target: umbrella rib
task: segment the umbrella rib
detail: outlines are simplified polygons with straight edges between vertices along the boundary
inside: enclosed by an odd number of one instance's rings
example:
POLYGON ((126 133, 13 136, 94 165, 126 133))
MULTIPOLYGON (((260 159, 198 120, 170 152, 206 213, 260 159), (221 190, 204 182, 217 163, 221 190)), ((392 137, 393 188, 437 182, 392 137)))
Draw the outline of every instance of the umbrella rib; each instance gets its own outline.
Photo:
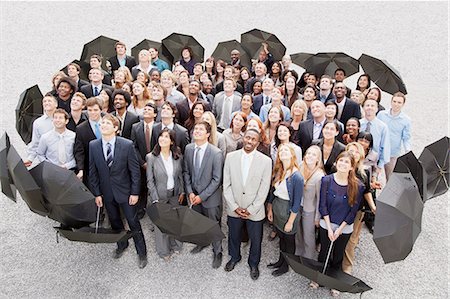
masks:
POLYGON ((449 173, 449 171, 442 168, 437 161, 435 157, 434 160, 439 170, 439 173, 442 178, 443 179, 447 189, 449 188, 449 185, 447 180, 445 176, 446 173, 449 173))

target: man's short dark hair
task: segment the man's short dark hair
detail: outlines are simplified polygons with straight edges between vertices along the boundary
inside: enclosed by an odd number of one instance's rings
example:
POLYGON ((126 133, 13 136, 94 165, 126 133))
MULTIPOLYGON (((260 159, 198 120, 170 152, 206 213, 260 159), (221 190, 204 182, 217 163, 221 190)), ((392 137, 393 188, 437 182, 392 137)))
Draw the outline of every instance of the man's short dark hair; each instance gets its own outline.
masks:
POLYGON ((63 77, 65 78, 61 78, 57 85, 57 89, 59 88, 60 84, 64 82, 70 85, 72 90, 72 93, 75 93, 77 90, 77 85, 73 80, 68 77, 63 77))
POLYGON ((207 132, 207 133, 211 133, 211 126, 208 122, 204 121, 201 121, 197 123, 197 125, 196 123, 194 127, 198 125, 203 125, 205 128, 207 132))
POLYGON ((116 95, 122 95, 125 99, 127 103, 127 107, 131 102, 131 97, 130 93, 124 90, 120 89, 116 89, 113 94, 112 97, 113 101, 114 100, 116 95))
POLYGON ((58 114, 63 114, 66 120, 70 119, 69 118, 69 115, 65 110, 61 108, 57 108, 54 112, 54 114, 60 113, 58 114))
POLYGON ((344 72, 343 73, 345 77, 346 75, 346 73, 344 69, 340 68, 339 68, 335 70, 334 74, 335 76, 338 71, 344 72))

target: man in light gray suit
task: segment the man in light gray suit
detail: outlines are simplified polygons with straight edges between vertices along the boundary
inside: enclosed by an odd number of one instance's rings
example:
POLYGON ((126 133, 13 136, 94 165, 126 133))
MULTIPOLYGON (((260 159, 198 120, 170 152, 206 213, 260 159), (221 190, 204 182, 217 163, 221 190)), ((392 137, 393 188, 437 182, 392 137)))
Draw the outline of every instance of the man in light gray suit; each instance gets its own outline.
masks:
MULTIPOLYGON (((202 121, 195 125, 193 133, 194 143, 188 144, 185 149, 183 173, 185 185, 185 191, 188 196, 188 203, 192 205, 193 209, 211 219, 218 222, 220 226, 223 205, 222 202, 222 182, 223 160, 223 154, 219 149, 208 142, 211 131, 211 127, 209 123, 202 121)), ((214 255, 213 268, 219 268, 222 262, 222 246, 221 241, 212 242, 214 255)), ((198 253, 205 247, 197 246, 190 252, 198 253)))
POLYGON ((250 275, 253 280, 259 279, 259 271, 258 266, 260 261, 263 224, 265 216, 265 210, 264 203, 270 188, 272 168, 272 160, 268 157, 257 150, 260 140, 260 134, 255 129, 250 129, 245 132, 243 139, 243 149, 232 152, 227 155, 224 168, 223 193, 227 206, 229 233, 228 244, 229 254, 231 257, 225 267, 225 271, 232 271, 237 263, 241 260, 240 250, 242 227, 246 225, 249 237, 251 241, 250 251, 248 261, 250 268, 250 275))
POLYGON ((241 107, 241 97, 235 94, 234 92, 236 88, 236 83, 233 79, 229 78, 230 79, 225 79, 223 84, 224 88, 224 92, 220 93, 215 96, 212 109, 216 119, 218 130, 222 132, 224 130, 230 127, 231 120, 231 116, 232 112, 239 111, 241 107))

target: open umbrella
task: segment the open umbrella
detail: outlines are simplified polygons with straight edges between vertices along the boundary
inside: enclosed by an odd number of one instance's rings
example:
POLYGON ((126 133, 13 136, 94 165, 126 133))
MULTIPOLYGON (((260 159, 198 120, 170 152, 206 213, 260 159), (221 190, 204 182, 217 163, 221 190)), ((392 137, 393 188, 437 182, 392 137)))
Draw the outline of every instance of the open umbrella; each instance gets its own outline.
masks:
POLYGON ((443 194, 448 191, 450 180, 450 141, 449 137, 444 137, 439 140, 425 147, 419 158, 419 160, 422 164, 427 174, 427 198, 430 199, 443 194))
POLYGON ((298 65, 305 69, 306 71, 306 63, 305 65, 306 60, 313 56, 314 56, 314 54, 302 52, 298 52, 300 53, 295 53, 290 55, 293 63, 298 65))
POLYGON ((115 55, 116 56, 115 45, 118 40, 103 36, 100 36, 84 45, 81 56, 80 61, 89 64, 90 62, 90 57, 95 54, 99 55, 103 57, 102 66, 103 69, 107 69, 106 64, 107 59, 115 55))
POLYGON ((412 250, 415 241, 420 233, 423 209, 423 202, 420 196, 418 187, 410 173, 397 173, 393 172, 385 187, 377 199, 377 211, 374 228, 373 239, 385 263, 388 263, 402 260, 406 258, 412 250))
POLYGON ((229 62, 231 58, 230 55, 231 51, 235 49, 239 51, 240 53, 240 61, 242 66, 251 67, 251 58, 247 52, 238 41, 234 40, 230 40, 228 41, 220 42, 216 47, 212 55, 215 59, 216 60, 221 59, 227 62, 229 62))
POLYGON ((8 134, 5 132, 0 140, 0 176, 2 193, 15 202, 16 202, 16 188, 9 172, 7 161, 7 155, 11 144, 9 138, 8 134))
POLYGON ((162 54, 167 57, 171 57, 174 59, 169 63, 175 64, 175 62, 181 59, 181 51, 183 47, 188 46, 192 49, 193 53, 193 59, 198 62, 203 62, 204 58, 204 48, 193 36, 177 33, 172 33, 167 37, 162 40, 162 45, 163 49, 162 54))
POLYGON ((71 241, 91 243, 114 243, 126 240, 132 237, 132 233, 126 230, 116 231, 111 229, 101 228, 96 229, 96 228, 87 227, 83 227, 79 229, 69 229, 58 227, 54 227, 56 231, 66 238, 71 241))
POLYGON ((393 172, 400 173, 410 173, 414 179, 418 187, 423 202, 427 201, 427 175, 425 171, 422 166, 422 164, 416 157, 412 151, 410 151, 403 155, 398 158, 395 166, 393 172))
POLYGON ((35 119, 39 117, 43 114, 43 110, 42 103, 43 95, 37 84, 25 90, 20 96, 18 104, 16 108, 16 129, 23 141, 27 144, 31 141, 32 137, 32 125, 35 119))
POLYGON ((284 257, 292 269, 297 273, 319 284, 319 285, 338 290, 342 292, 357 293, 361 293, 373 289, 361 280, 344 272, 335 269, 329 268, 323 273, 324 264, 304 257, 283 252, 284 257))
MULTIPOLYGON (((80 61, 75 59, 70 63, 75 63, 80 66, 81 69, 79 75, 80 79, 84 80, 89 81, 88 76, 88 75, 90 68, 90 64, 85 62, 80 61)), ((68 75, 67 68, 68 64, 61 69, 61 71, 68 75)))
POLYGON ((407 95, 407 91, 402 79, 398 71, 393 68, 387 61, 380 59, 364 54, 363 53, 359 59, 359 62, 365 72, 370 76, 372 81, 382 90, 388 93, 393 94, 399 91, 407 95))
POLYGON ((87 188, 76 176, 74 172, 63 168, 48 162, 44 161, 29 171, 41 189, 42 194, 48 203, 49 214, 48 217, 59 222, 65 226, 76 228, 80 228, 96 221, 96 213, 95 197, 87 188))
POLYGON ((344 53, 340 52, 329 52, 327 53, 318 53, 312 56, 305 61, 305 65, 307 70, 314 73, 320 77, 324 74, 328 75, 333 76, 336 69, 340 68, 345 70, 346 76, 351 76, 359 71, 359 62, 354 58, 344 53))
POLYGON ((161 203, 154 203, 149 207, 148 212, 149 215, 154 224, 163 232, 172 236, 179 241, 193 243, 202 246, 206 246, 212 243, 212 242, 221 240, 226 237, 221 230, 219 224, 216 222, 185 206, 180 206, 174 207, 169 204, 161 203))
POLYGON ((253 58, 257 59, 260 51, 262 50, 262 43, 267 43, 269 51, 273 56, 275 61, 282 59, 286 52, 286 48, 276 35, 268 32, 257 29, 254 29, 241 34, 241 44, 244 49, 246 49, 248 54, 253 58))
POLYGON ((23 163, 23 161, 12 144, 11 143, 7 156, 7 161, 8 169, 14 183, 22 198, 26 203, 30 209, 30 210, 39 215, 43 216, 47 216, 49 212, 46 206, 39 187, 23 163))
POLYGON ((162 43, 155 41, 144 39, 139 43, 133 47, 132 47, 131 51, 131 55, 137 60, 138 60, 139 52, 144 49, 148 50, 150 48, 155 48, 157 49, 159 54, 159 58, 167 62, 170 66, 174 60, 170 53, 163 53, 163 48, 162 43))

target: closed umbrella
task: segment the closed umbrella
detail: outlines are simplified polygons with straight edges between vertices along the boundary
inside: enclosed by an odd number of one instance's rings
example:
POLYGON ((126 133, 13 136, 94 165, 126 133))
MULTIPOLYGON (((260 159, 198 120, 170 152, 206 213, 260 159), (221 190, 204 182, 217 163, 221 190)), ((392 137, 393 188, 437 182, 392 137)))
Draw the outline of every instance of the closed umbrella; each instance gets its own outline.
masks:
POLYGON ((153 48, 157 48, 158 52, 159 59, 161 59, 167 62, 170 66, 172 65, 173 57, 168 53, 163 54, 163 47, 161 42, 154 41, 146 39, 144 39, 139 43, 133 47, 132 47, 131 51, 131 55, 136 59, 137 62, 139 56, 139 52, 144 49, 149 50, 147 49, 153 48))
POLYGON ((203 62, 204 58, 204 48, 193 36, 177 33, 172 33, 167 37, 162 40, 163 51, 163 55, 167 57, 172 57, 172 61, 169 63, 175 64, 175 62, 181 59, 181 51, 184 47, 188 46, 192 49, 193 53, 192 59, 198 62, 203 62))
POLYGON ((421 163, 416 157, 412 151, 410 151, 403 155, 398 158, 395 166, 393 172, 400 173, 409 173, 414 179, 418 187, 423 202, 427 201, 427 175, 421 163))
POLYGON ((80 61, 89 64, 90 62, 90 57, 95 54, 103 57, 102 66, 103 69, 107 69, 106 62, 109 57, 116 55, 115 44, 119 41, 102 35, 85 44, 83 48, 81 56, 80 61))
POLYGON ((35 119, 39 117, 43 114, 43 110, 42 103, 43 95, 37 84, 23 91, 19 98, 19 101, 16 108, 16 129, 22 139, 26 144, 30 143, 32 136, 32 125, 35 119))
POLYGON ((314 73, 320 77, 324 74, 334 76, 334 72, 339 68, 344 69, 346 76, 351 76, 359 71, 359 62, 354 58, 344 53, 340 52, 330 52, 326 53, 325 52, 321 53, 318 53, 312 56, 305 61, 305 65, 308 72, 314 73))
POLYGON ((120 241, 124 241, 132 237, 132 232, 125 230, 117 231, 112 229, 102 228, 98 228, 84 227, 77 229, 68 228, 54 227, 56 231, 70 241, 92 243, 115 243, 120 241))
POLYGON ((390 94, 394 94, 394 93, 399 91, 407 95, 407 90, 399 72, 386 61, 382 59, 380 59, 364 54, 363 53, 359 59, 359 62, 365 72, 370 76, 372 81, 382 90, 390 94))
POLYGON ((16 188, 9 172, 7 161, 7 156, 10 146, 11 146, 8 134, 5 132, 0 140, 0 176, 2 193, 15 202, 16 202, 16 188))
POLYGON ((275 61, 282 59, 286 52, 286 48, 279 38, 274 34, 261 30, 255 28, 255 29, 249 31, 241 34, 241 44, 250 56, 256 59, 258 58, 259 53, 263 48, 261 43, 267 43, 269 51, 273 56, 275 61))
POLYGON ((216 47, 212 55, 215 59, 216 60, 221 59, 228 63, 232 60, 230 55, 231 51, 235 49, 239 51, 240 53, 240 63, 242 66, 246 66, 247 68, 251 67, 251 58, 247 52, 239 42, 235 40, 230 40, 228 41, 220 42, 216 47))

